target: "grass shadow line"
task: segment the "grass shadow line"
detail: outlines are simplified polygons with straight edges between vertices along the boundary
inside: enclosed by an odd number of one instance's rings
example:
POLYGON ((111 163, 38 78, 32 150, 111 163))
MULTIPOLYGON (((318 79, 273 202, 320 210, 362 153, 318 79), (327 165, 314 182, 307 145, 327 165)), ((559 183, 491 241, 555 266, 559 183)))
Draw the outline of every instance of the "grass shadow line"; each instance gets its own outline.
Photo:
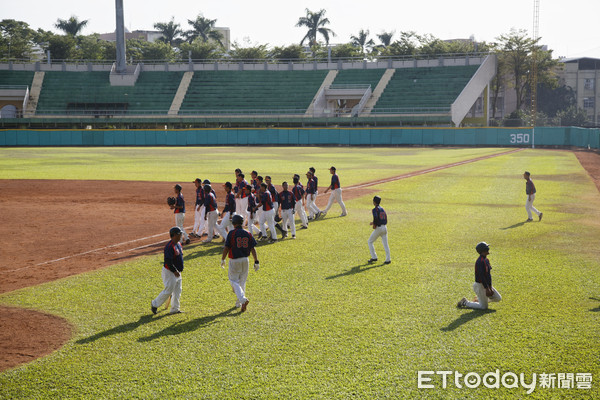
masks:
MULTIPOLYGON (((592 312, 600 312, 600 306, 598 306, 598 307, 590 309, 589 311, 592 312)), ((593 297, 589 297, 590 300, 600 301, 600 298, 593 297)))
POLYGON ((233 314, 232 313, 236 308, 235 306, 220 313, 197 318, 183 323, 178 322, 164 329, 149 336, 139 338, 137 342, 148 342, 164 336, 172 336, 194 331, 200 328, 215 324, 219 318, 230 317, 235 317, 240 316, 241 312, 233 314))
POLYGON ((527 221, 524 221, 517 223, 507 227, 501 228, 499 229, 501 230, 505 230, 512 229, 523 226, 524 225, 528 222, 527 221))
POLYGON ((102 338, 117 334, 128 332, 132 331, 136 329, 140 326, 148 323, 157 321, 162 318, 163 318, 169 314, 166 314, 156 317, 152 315, 143 315, 136 321, 123 324, 101 332, 99 332, 91 336, 76 341, 77 344, 85 344, 93 342, 102 338))
POLYGON ((482 316, 488 314, 496 312, 497 311, 493 309, 489 309, 483 310, 474 309, 468 313, 463 314, 455 320, 451 322, 448 326, 440 328, 441 331, 446 332, 452 331, 456 329, 462 325, 474 319, 482 316))
POLYGON ((350 270, 335 275, 329 276, 325 278, 327 280, 334 279, 346 276, 354 275, 355 274, 364 272, 374 268, 377 268, 386 265, 382 262, 381 264, 377 265, 366 263, 352 267, 350 270), (365 267, 363 266, 368 266, 368 268, 362 268, 360 267, 365 267))

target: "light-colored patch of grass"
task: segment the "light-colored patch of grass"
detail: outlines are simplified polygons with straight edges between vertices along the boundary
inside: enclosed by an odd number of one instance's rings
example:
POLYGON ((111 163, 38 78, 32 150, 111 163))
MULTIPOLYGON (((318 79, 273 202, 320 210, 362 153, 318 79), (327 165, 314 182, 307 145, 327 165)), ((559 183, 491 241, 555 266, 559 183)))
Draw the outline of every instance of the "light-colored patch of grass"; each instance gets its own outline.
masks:
MULTIPOLYGON (((161 289, 159 255, 0 296, 1 302, 40 309, 66 317, 77 329, 75 336, 64 348, 50 356, 0 375, 0 398, 325 398, 540 398, 594 398, 600 394, 597 378, 600 371, 598 328, 600 320, 600 261, 594 257, 600 235, 597 225, 580 222, 600 217, 600 197, 571 153, 534 150, 504 156, 375 187, 388 214, 392 265, 367 264, 371 195, 346 202, 350 215, 336 218, 337 204, 324 220, 311 223, 308 230, 298 232, 298 239, 258 247, 262 270, 250 273, 247 290, 251 302, 245 315, 233 309, 234 298, 225 273, 219 266, 219 244, 186 247, 182 307, 187 313, 174 316, 150 316, 149 302, 161 289), (486 373, 496 371, 530 374, 535 373, 593 373, 592 390, 538 388, 529 396, 524 389, 457 389, 452 380, 444 391, 440 376, 434 377, 435 390, 417 389, 418 370, 486 373), (463 296, 471 297, 476 243, 481 240, 490 242, 494 284, 504 298, 487 312, 455 309, 455 303, 463 296), (542 222, 526 223, 524 184, 521 174, 526 168, 532 172, 539 193, 535 205, 546 214, 542 222), (553 179, 554 174, 569 174, 573 179, 553 179)), ((380 259, 384 259, 381 242, 375 243, 380 259)))

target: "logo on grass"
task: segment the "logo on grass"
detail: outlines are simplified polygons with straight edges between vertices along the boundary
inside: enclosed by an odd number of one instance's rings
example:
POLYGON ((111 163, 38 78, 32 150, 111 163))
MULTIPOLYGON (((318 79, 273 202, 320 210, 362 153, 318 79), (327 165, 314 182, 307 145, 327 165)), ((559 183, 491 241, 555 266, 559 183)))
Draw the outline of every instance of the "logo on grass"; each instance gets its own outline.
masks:
POLYGON ((483 386, 490 389, 509 388, 526 388, 527 394, 531 394, 537 387, 545 389, 591 389, 592 383, 592 373, 542 373, 538 374, 534 373, 528 376, 522 373, 518 375, 512 372, 508 372, 501 374, 499 369, 492 372, 488 372, 483 375, 475 372, 469 372, 465 374, 457 371, 418 371, 417 385, 419 389, 430 389, 439 388, 446 389, 450 383, 459 389, 467 388, 474 389, 483 386))

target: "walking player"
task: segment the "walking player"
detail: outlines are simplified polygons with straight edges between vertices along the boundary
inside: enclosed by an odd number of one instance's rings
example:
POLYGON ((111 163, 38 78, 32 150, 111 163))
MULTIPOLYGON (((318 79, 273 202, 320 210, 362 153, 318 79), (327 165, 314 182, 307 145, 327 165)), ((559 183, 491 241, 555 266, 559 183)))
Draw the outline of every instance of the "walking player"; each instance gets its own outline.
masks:
POLYGON ((296 231, 294 217, 295 200, 294 196, 292 192, 288 191, 288 183, 283 181, 282 186, 283 190, 279 193, 279 197, 281 209, 282 221, 282 228, 283 232, 282 239, 287 237, 288 231, 291 230, 291 236, 294 240, 296 237, 296 231))
POLYGON ((205 211, 204 204, 204 193, 202 185, 202 182, 200 178, 195 178, 194 184, 196 187, 195 217, 194 226, 191 235, 200 238, 202 235, 205 228, 204 211, 205 211))
POLYGON ((226 194, 225 199, 225 205, 221 215, 222 216, 221 223, 216 226, 216 229, 223 239, 227 236, 228 231, 232 229, 233 227, 231 220, 233 216, 236 211, 236 206, 235 197, 232 191, 232 185, 230 182, 226 182, 223 186, 225 187, 226 194))
POLYGON ((492 268, 487 257, 489 254, 489 246, 486 242, 481 242, 476 245, 476 250, 480 255, 475 264, 475 282, 473 285, 473 289, 477 295, 477 299, 470 303, 464 296, 458 303, 457 308, 488 309, 488 301, 497 302, 501 301, 502 297, 492 285, 492 280, 490 272, 492 268))
POLYGON ((232 221, 234 228, 227 236, 222 254, 221 267, 224 268, 225 260, 229 256, 229 265, 228 276, 234 292, 237 298, 236 307, 241 307, 241 312, 245 312, 249 301, 245 295, 245 291, 249 268, 249 255, 252 254, 254 261, 254 268, 257 272, 259 268, 259 263, 255 248, 256 242, 251 233, 241 228, 245 219, 240 215, 234 215, 232 221))
POLYGON ((294 188, 293 186, 292 191, 294 197, 295 203, 295 211, 299 216, 301 221, 302 227, 301 229, 308 229, 308 219, 304 207, 303 196, 305 192, 303 187, 299 180, 300 178, 298 174, 293 175, 294 188))
POLYGON ((315 203, 317 195, 317 188, 313 173, 309 170, 306 174, 307 178, 307 185, 305 195, 306 205, 308 213, 308 218, 309 220, 318 218, 321 214, 320 210, 315 203))
POLYGON ((273 207, 273 201, 271 193, 268 191, 266 183, 261 183, 260 189, 260 193, 259 202, 261 211, 259 215, 259 227, 261 231, 262 235, 262 240, 266 240, 267 236, 266 229, 267 225, 272 236, 268 243, 273 243, 277 241, 277 234, 275 228, 275 211, 273 207))
POLYGON ((184 228, 185 212, 185 202, 182 194, 181 193, 182 189, 181 185, 177 184, 174 187, 174 192, 177 196, 175 205, 170 207, 174 210, 176 226, 179 227, 183 234, 182 243, 185 239, 185 243, 189 245, 190 240, 184 228))
POLYGON ((180 313, 180 298, 182 290, 182 279, 181 274, 184 268, 183 261, 182 248, 180 242, 183 231, 177 226, 170 229, 169 233, 171 239, 166 245, 164 249, 164 262, 161 274, 164 286, 164 290, 151 302, 151 309, 154 315, 157 313, 157 309, 171 296, 171 303, 170 314, 180 313))
POLYGON ((541 221, 543 213, 537 210, 533 205, 535 198, 536 190, 535 186, 533 182, 530 178, 530 172, 525 171, 523 176, 526 181, 526 192, 527 198, 526 205, 526 209, 528 216, 527 222, 533 221, 532 216, 532 210, 538 217, 538 221, 541 221))
POLYGON ((332 190, 327 206, 323 212, 323 216, 325 216, 335 201, 341 206, 342 212, 341 217, 346 216, 347 212, 344 203, 342 199, 342 190, 340 184, 339 178, 336 173, 336 169, 333 165, 330 169, 330 173, 332 174, 330 186, 325 190, 325 194, 330 190, 332 190))
POLYGON ((202 242, 208 243, 213 240, 216 228, 216 224, 218 216, 216 196, 213 192, 210 184, 206 184, 204 187, 205 197, 205 218, 207 225, 208 235, 207 239, 202 242))
POLYGON ((374 228, 368 240, 368 245, 371 257, 368 263, 377 262, 377 255, 375 251, 374 244, 378 237, 381 237, 386 255, 386 259, 384 264, 391 264, 391 257, 387 235, 387 216, 385 210, 380 205, 382 199, 378 196, 374 196, 373 200, 373 204, 375 207, 372 211, 373 217, 373 221, 369 224, 374 228))

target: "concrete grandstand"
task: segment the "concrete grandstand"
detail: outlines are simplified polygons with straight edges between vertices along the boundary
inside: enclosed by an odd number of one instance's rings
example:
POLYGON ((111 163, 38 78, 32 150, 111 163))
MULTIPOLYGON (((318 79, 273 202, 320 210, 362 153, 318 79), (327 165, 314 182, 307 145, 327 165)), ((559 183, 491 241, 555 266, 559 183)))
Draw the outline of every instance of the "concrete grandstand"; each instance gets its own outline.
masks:
POLYGON ((491 54, 437 56, 433 58, 391 59, 372 61, 341 60, 332 62, 289 62, 285 63, 230 61, 170 64, 166 63, 133 65, 117 82, 113 79, 114 65, 88 63, 70 64, 16 63, 0 64, 0 110, 14 110, 2 113, 0 127, 95 127, 111 126, 126 127, 149 126, 197 127, 216 126, 414 126, 462 126, 466 124, 485 126, 488 120, 487 111, 489 84, 496 71, 496 56, 491 54), (473 106, 477 103, 485 105, 478 110, 473 106))

